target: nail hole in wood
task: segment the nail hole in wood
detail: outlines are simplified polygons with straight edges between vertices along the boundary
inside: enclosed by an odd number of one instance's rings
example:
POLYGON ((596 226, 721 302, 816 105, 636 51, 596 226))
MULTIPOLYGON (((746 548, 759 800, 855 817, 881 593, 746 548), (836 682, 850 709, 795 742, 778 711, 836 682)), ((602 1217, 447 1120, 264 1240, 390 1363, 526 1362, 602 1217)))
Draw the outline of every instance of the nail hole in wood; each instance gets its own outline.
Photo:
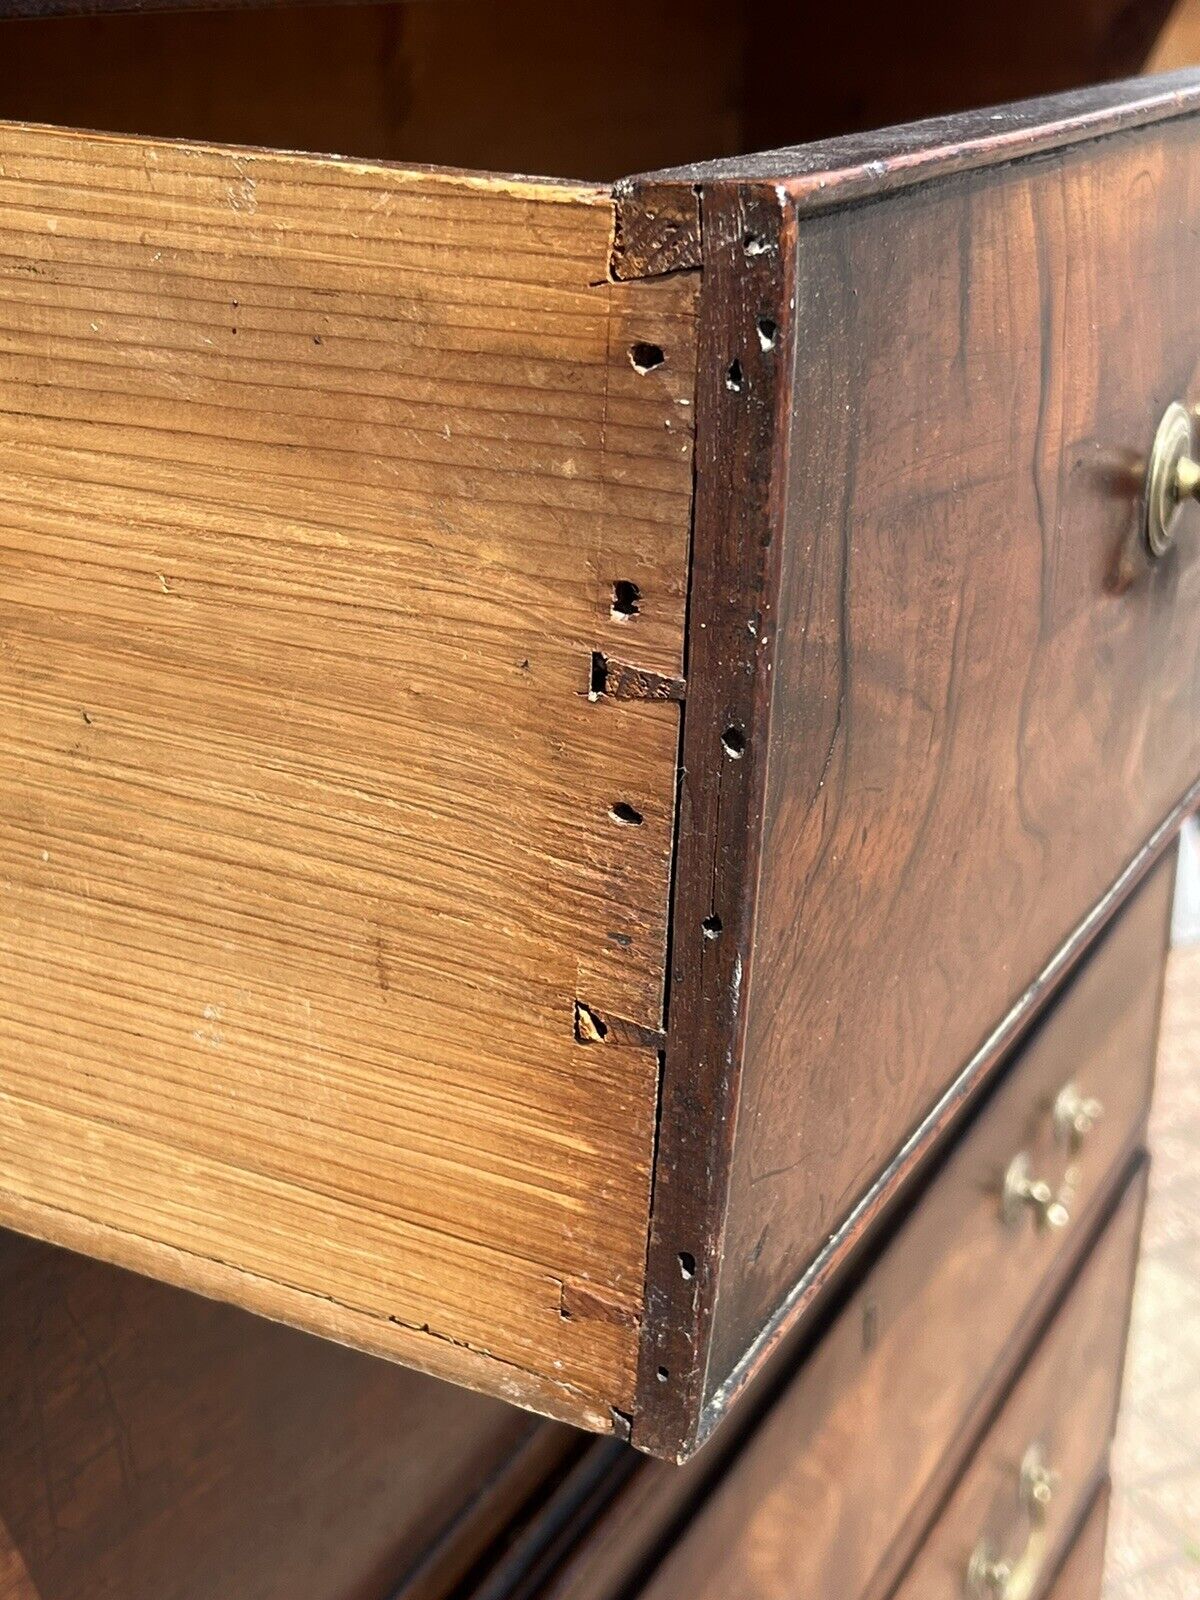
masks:
POLYGON ((773 318, 766 316, 760 316, 757 320, 756 326, 761 349, 765 352, 771 351, 775 346, 777 334, 777 325, 773 318))
POLYGON ((607 1037, 608 1025, 583 1002, 576 1000, 574 1017, 575 1021, 575 1037, 578 1042, 586 1044, 601 1042, 607 1037))
POLYGON ((611 616, 617 620, 627 620, 639 614, 641 593, 638 584, 628 580, 617 580, 613 586, 613 596, 611 608, 611 616))
POLYGON ((734 726, 729 726, 722 735, 722 745, 727 755, 733 759, 739 759, 744 755, 746 744, 745 737, 742 731, 734 726))
POLYGON ((665 1367, 660 1366, 657 1370, 657 1378, 660 1383, 665 1383, 669 1378, 669 1370, 665 1367))
POLYGON ((714 913, 704 919, 702 925, 704 937, 709 940, 715 940, 722 931, 722 922, 720 917, 714 913))
POLYGON ((735 358, 728 367, 725 382, 728 389, 735 393, 741 393, 745 385, 744 373, 740 360, 735 358))
POLYGON ((694 1255, 687 1251, 680 1251, 678 1257, 682 1277, 687 1281, 695 1279, 696 1263, 694 1255))
POLYGON ((638 341, 631 346, 629 352, 630 362, 636 372, 641 375, 648 373, 665 363, 665 353, 661 346, 653 343, 638 341))
POLYGON ((625 801, 619 801, 614 803, 609 812, 610 818, 616 823, 627 826, 641 826, 644 820, 644 815, 633 806, 625 801))
POLYGON ((750 230, 743 237, 743 248, 746 255, 752 257, 765 253, 769 247, 767 241, 760 235, 750 230))

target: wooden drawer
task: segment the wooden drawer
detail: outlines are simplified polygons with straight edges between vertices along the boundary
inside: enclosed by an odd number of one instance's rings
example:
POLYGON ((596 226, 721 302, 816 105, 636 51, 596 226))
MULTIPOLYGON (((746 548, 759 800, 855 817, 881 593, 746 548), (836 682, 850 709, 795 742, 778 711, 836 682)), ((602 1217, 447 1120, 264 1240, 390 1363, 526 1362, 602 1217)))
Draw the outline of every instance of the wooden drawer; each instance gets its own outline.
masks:
MULTIPOLYGON (((857 1480, 866 1472, 879 1416, 847 1411, 836 1427, 840 1395, 831 1400, 824 1482, 814 1467, 806 1473, 791 1469, 776 1417, 767 1426, 775 1435, 777 1477, 769 1472, 756 1446, 735 1466, 704 1513, 693 1521, 641 1592, 646 1600, 745 1594, 763 1600, 799 1595, 842 1595, 851 1600, 892 1590, 895 1571, 870 1578, 872 1563, 854 1548, 860 1537, 877 1540, 897 1512, 910 1516, 901 1557, 906 1568, 895 1600, 962 1594, 971 1552, 984 1535, 1002 1541, 1005 1553, 1020 1546, 1016 1469, 1029 1445, 1038 1441, 1062 1477, 1044 1561, 1049 1577, 1094 1488, 1105 1457, 1115 1409, 1144 1188, 1144 1170, 1126 1190, 1047 1333, 970 1461, 927 1538, 922 1538, 936 1505, 907 1491, 902 1463, 895 1478, 874 1483, 879 1500, 874 1527, 858 1497, 857 1480)), ((793 1413, 788 1439, 794 1456, 805 1455, 804 1415, 793 1413)), ((925 1472, 923 1437, 913 1440, 917 1472, 925 1472)), ((924 1342, 936 1350, 942 1335, 931 1330, 924 1342)))
POLYGON ((0 710, 0 1222, 677 1457, 694 1450, 1171 836, 1200 772, 1200 513, 1153 562, 1138 541, 1143 457, 1167 401, 1194 394, 1198 80, 1186 76, 618 184, 541 180, 8 124, 0 128, 0 710))
POLYGON ((1011 1590, 1037 1600, 1044 1592, 1105 1470, 1118 1398, 1142 1200, 1141 1185, 1131 1191, 997 1417, 896 1592, 895 1600, 959 1600, 964 1592, 981 1600, 1005 1600, 995 1568, 1000 1562, 1012 1569, 1011 1590), (1038 1480, 1047 1499, 1037 1499, 1038 1480))
POLYGON ((447 1592, 544 1479, 572 1456, 578 1436, 515 1409, 78 1256, 8 1234, 0 1235, 0 1592, 4 1600, 92 1600, 102 1594, 142 1600, 427 1600, 447 1592))
MULTIPOLYGON (((1148 1104, 1173 875, 1169 861, 1158 867, 1028 1043, 939 1170, 924 1195, 833 1320, 694 1519, 651 1590, 656 1600, 678 1593, 704 1600, 735 1592, 741 1572, 752 1569, 768 1592, 876 1600, 888 1593, 912 1552, 921 1518, 947 1490, 1038 1319, 1078 1258, 1142 1132, 1148 1104), (1024 1159, 1071 1215, 1066 1226, 1047 1226, 1028 1214, 1006 1220, 1002 1186, 1024 1159), (1104 1114, 1074 1150, 1065 1146, 1053 1112, 1066 1089, 1103 1102, 1104 1114), (791 1512, 803 1506, 805 1537, 796 1539, 791 1512)), ((611 1569, 631 1575, 648 1560, 688 1493, 697 1494, 708 1453, 700 1453, 691 1484, 678 1481, 678 1470, 649 1464, 618 1495, 592 1538, 547 1589, 544 1600, 593 1600, 619 1590, 611 1569)))
POLYGON ((1094 1501, 1058 1575, 1049 1589, 1049 1600, 1098 1600, 1102 1592, 1110 1489, 1106 1481, 1094 1501))
MULTIPOLYGON (((1200 323, 1190 231, 1200 209, 1194 124, 1188 117, 1060 150, 1046 127, 1038 160, 956 172, 981 149, 956 123, 693 172, 702 185, 706 242, 698 372, 745 363, 745 391, 698 388, 698 499, 692 608, 714 618, 691 648, 670 1023, 651 1255, 664 1296, 648 1334, 657 1359, 718 1418, 900 1178, 993 1065, 1180 801, 1191 805, 1200 757, 1196 696, 1200 659, 1200 521, 1190 508, 1177 545, 1155 566, 1140 544, 1140 470, 1163 409, 1177 396, 1200 399, 1200 323), (698 1296, 669 1281, 667 1265, 696 1226, 696 1182, 709 1179, 723 1223, 695 1253, 705 1262, 698 1296), (725 770, 703 757, 727 725, 740 728, 746 755, 725 770), (757 348, 756 317, 783 327, 791 367, 757 348), (713 908, 733 937, 706 948, 686 937, 713 908), (702 1046, 684 1054, 689 1024, 702 1046)), ((993 155, 1027 147, 1029 110, 972 124, 993 155)))

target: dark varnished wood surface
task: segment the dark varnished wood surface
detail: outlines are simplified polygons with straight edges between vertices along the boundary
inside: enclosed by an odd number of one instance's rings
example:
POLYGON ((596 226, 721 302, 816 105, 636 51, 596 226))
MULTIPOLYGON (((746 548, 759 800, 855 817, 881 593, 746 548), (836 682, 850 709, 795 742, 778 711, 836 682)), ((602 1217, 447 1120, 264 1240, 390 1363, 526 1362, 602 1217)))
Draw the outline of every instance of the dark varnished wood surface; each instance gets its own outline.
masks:
POLYGON ((744 1003, 744 1058, 709 1384, 729 1375, 909 1135, 973 1061, 983 1066, 1003 1018, 1029 1011, 1031 988, 1196 780, 1200 757, 1200 513, 1187 512, 1174 549, 1152 568, 1137 542, 1140 460, 1169 399, 1200 396, 1199 193, 1195 126, 1186 120, 805 220, 797 231, 795 371, 769 718, 750 737, 770 740, 762 860, 744 1003))
POLYGON ((763 180, 772 158, 683 170, 620 188, 616 271, 684 260, 688 195, 703 218, 694 544, 666 1052, 635 1444, 682 1458, 709 1434, 763 1362, 813 1306, 1111 916, 1166 848, 1200 793, 1200 512, 1187 512, 1177 547, 1153 569, 1138 540, 1144 456, 1164 405, 1194 388, 1200 344, 1196 277, 1195 74, 1047 100, 779 156, 795 173, 763 180))
MULTIPOLYGON (((734 1593, 748 1562, 771 1594, 884 1596, 911 1555, 922 1513, 945 1493, 1034 1325, 1081 1254, 1143 1129, 1150 1092, 1173 881, 1173 859, 1160 864, 1036 1031, 931 1181, 921 1200, 819 1341, 682 1540, 681 1554, 667 1559, 685 1594, 694 1578, 690 1546, 704 1551, 695 1566, 708 1572, 706 1594, 734 1593), (1003 1173, 1019 1151, 1028 1154, 1032 1171, 1061 1191, 1071 1165, 1077 1168, 1070 1225, 1061 1231, 1002 1225, 999 1196, 1003 1173), (1068 1081, 1103 1104, 1105 1114, 1072 1155, 1055 1136, 1049 1108, 1068 1081), (805 1537, 778 1515, 783 1503, 805 1508, 805 1537)), ((596 1571, 646 1560, 670 1512, 678 1471, 653 1466, 618 1496, 599 1532, 548 1592, 557 1600, 598 1600, 596 1571)), ((703 1470, 708 1451, 693 1460, 703 1470)))
MULTIPOLYGON (((1068 89, 1063 92, 841 135, 735 157, 716 159, 623 179, 615 189, 627 216, 624 231, 637 242, 631 265, 643 272, 710 264, 703 244, 698 194, 724 184, 770 185, 796 209, 811 212, 882 195, 958 173, 976 171, 1194 112, 1200 104, 1200 72, 1187 68, 1149 78, 1068 89)), ((620 239, 614 265, 617 277, 637 275, 624 265, 620 239)))
POLYGON ((1145 1178, 1132 1187, 949 1498, 895 1594, 895 1600, 961 1600, 970 1552, 982 1538, 1008 1558, 1019 1558, 1029 1538, 1029 1523, 1018 1496, 1020 1465, 1030 1447, 1037 1444, 1057 1479, 1046 1515, 1042 1579, 1033 1592, 1039 1595, 1061 1559, 1105 1472, 1119 1394, 1145 1178))
POLYGON ((839 8, 797 5, 794 0, 760 0, 756 18, 759 40, 769 37, 772 45, 754 57, 748 150, 799 143, 1036 95, 1107 82, 1140 71, 1174 0, 1007 0, 1001 48, 994 11, 955 0, 917 0, 916 5, 898 6, 886 0, 860 0, 851 26, 839 8), (802 94, 795 93, 795 77, 801 61, 812 65, 802 94))
POLYGON ((975 170, 1193 112, 1200 101, 1200 70, 1188 68, 1145 78, 1091 85, 1005 104, 989 106, 729 158, 694 163, 626 180, 625 188, 635 192, 643 182, 684 181, 701 184, 738 181, 779 183, 792 202, 810 209, 826 208, 867 195, 871 197, 956 172, 975 170))
MULTIPOLYGON (((1120 1368, 1144 1179, 1139 1177, 1125 1196, 1029 1363, 935 1526, 933 1535, 899 1588, 904 1600, 961 1597, 966 1557, 979 1533, 991 1532, 1009 1548, 1022 1533, 1011 1475, 1029 1441, 1040 1437, 1063 1474, 1063 1491, 1055 1507, 1053 1535, 1061 1551, 1096 1481, 1110 1432, 1120 1368)), ((723 1600, 730 1594, 753 1594, 757 1600, 779 1600, 798 1595, 856 1595, 854 1538, 864 1524, 837 1522, 836 1487, 764 1469, 764 1459, 753 1450, 734 1467, 706 1512, 672 1548, 641 1595, 643 1600, 670 1600, 684 1594, 699 1600, 723 1600), (805 1557, 795 1548, 811 1542, 841 1549, 812 1588, 796 1579, 805 1557), (753 1515, 744 1522, 732 1507, 735 1499, 753 1515)), ((870 1436, 850 1427, 840 1435, 841 1461, 870 1449, 870 1436)), ((886 1519, 891 1508, 881 1505, 877 1514, 886 1519)), ((798 1441, 793 1417, 792 1446, 798 1441)))
POLYGON ((571 1433, 505 1405, 76 1256, 6 1234, 0 1241, 0 1597, 17 1600, 384 1600, 440 1594, 572 1445, 571 1433))
POLYGON ((0 18, 31 19, 54 19, 75 16, 100 16, 157 12, 238 10, 301 7, 314 3, 340 5, 379 3, 379 0, 0 0, 0 18))
POLYGON ((753 902, 740 890, 756 876, 767 767, 765 743, 745 737, 766 716, 770 683, 761 668, 769 634, 775 554, 757 534, 772 516, 773 471, 780 419, 789 404, 787 368, 791 249, 782 246, 778 201, 729 189, 710 203, 698 362, 716 381, 698 384, 695 522, 693 539, 688 666, 668 993, 671 1035, 661 1093, 660 1126, 665 1132, 656 1166, 635 1443, 655 1454, 686 1456, 702 1406, 716 1282, 721 1273, 722 1243, 718 1230, 706 1225, 719 1211, 734 1135, 732 1066, 741 1048, 743 953, 754 941, 753 902))

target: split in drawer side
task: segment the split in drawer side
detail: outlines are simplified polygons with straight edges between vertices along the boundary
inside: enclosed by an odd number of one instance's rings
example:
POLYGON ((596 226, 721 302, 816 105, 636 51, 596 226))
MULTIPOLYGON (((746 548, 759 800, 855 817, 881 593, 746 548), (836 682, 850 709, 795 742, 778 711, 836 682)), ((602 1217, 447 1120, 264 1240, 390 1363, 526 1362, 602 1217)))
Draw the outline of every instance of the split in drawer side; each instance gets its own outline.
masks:
POLYGON ((633 1404, 659 1066, 691 497, 694 274, 621 285, 609 279, 613 201, 595 188, 4 125, 0 130, 0 875, 0 1221, 600 1429, 633 1404))

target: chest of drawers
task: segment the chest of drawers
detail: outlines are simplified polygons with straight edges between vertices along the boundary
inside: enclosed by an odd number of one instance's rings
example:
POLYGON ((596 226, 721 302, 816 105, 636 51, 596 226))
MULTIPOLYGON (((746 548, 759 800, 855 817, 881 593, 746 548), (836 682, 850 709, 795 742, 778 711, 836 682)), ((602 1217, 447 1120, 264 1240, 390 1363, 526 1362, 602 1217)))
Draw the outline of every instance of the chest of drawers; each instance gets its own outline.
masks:
POLYGON ((1139 67, 1161 18, 1145 5, 1114 60, 1078 45, 995 78, 927 52, 922 75, 872 66, 849 110, 847 41, 795 56, 792 99, 778 76, 799 24, 786 7, 624 7, 568 48, 538 6, 439 0, 393 7, 87 17, 39 0, 1 5, 0 124, 0 863, 0 1210, 15 1274, 46 1286, 47 1344, 6 1329, 14 1419, 51 1383, 60 1412, 38 1494, 13 1507, 14 1569, 60 1512, 59 1470, 88 1509, 46 1547, 60 1586, 111 1565, 113 1593, 607 1595, 913 1596, 946 1582, 996 1600, 1051 1581, 1101 1491, 1132 1269, 1176 830, 1200 797, 1200 509, 1187 503, 1200 450, 1200 76, 1185 71, 859 134, 837 130, 962 99, 1139 67), (148 1496, 129 1452, 82 1491, 91 1403, 69 1376, 82 1351, 173 1487, 148 1496), (1011 1485, 996 1464, 1046 1393, 1075 1385, 1011 1485), (316 1518, 345 1559, 271 1559, 316 1518), (594 168, 645 172, 605 182, 502 176, 499 166, 594 168), (1059 1448, 1072 1479, 1043 1519, 1036 1463, 1059 1448), (167 1389, 148 1384, 136 1351, 160 1323, 167 1389), (270 1403, 328 1397, 292 1438, 270 1403), (279 1485, 261 1534, 238 1485, 279 1485), (777 133, 809 142, 679 167, 694 154, 767 145, 777 133), (225 1535, 189 1556, 214 1505, 225 1535))

